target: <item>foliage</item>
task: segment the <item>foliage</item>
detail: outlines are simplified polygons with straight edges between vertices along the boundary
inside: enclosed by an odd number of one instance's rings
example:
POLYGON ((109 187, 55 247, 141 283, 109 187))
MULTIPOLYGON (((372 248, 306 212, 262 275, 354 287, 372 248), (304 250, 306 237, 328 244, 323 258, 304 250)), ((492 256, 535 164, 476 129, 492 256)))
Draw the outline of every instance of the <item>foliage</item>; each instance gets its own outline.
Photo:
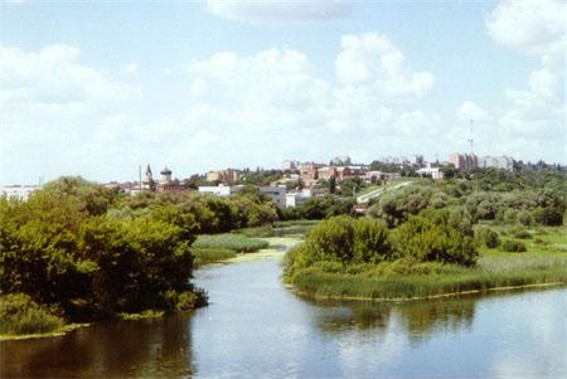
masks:
POLYGON ((302 204, 294 208, 285 211, 284 218, 292 220, 295 219, 316 220, 320 220, 334 216, 351 214, 353 207, 356 203, 354 199, 350 198, 347 199, 341 198, 335 195, 327 195, 320 197, 312 197, 302 204))
POLYGON ((494 230, 487 226, 482 225, 475 229, 475 239, 479 245, 484 246, 488 248, 495 248, 499 246, 501 241, 498 232, 494 231, 494 230))
MULTIPOLYGON (((446 296, 469 291, 485 292, 502 287, 535 286, 549 284, 567 283, 567 235, 565 227, 546 227, 536 231, 540 242, 529 245, 528 251, 521 254, 512 254, 490 249, 483 249, 476 265, 472 267, 436 262, 419 262, 412 257, 393 260, 386 260, 376 264, 354 264, 345 268, 341 263, 324 261, 312 263, 285 277, 299 293, 313 297, 327 298, 400 299, 446 296)), ((285 256, 284 267, 289 267, 302 257, 300 246, 293 250, 293 256, 285 256)), ((479 234, 479 228, 484 229, 497 230, 512 229, 509 233, 514 234, 514 228, 497 226, 480 225, 475 227, 475 239, 479 234)))
POLYGON ((355 219, 345 216, 339 216, 324 221, 313 227, 303 244, 294 248, 289 252, 284 264, 286 275, 291 281, 298 271, 320 264, 329 264, 336 268, 335 263, 342 265, 342 272, 354 272, 361 268, 399 259, 409 260, 414 263, 427 262, 473 266, 478 256, 471 237, 462 233, 450 224, 447 218, 439 217, 432 220, 421 217, 414 217, 391 232, 383 221, 365 218, 355 219))
POLYGON ((56 315, 52 314, 53 310, 48 309, 32 300, 30 296, 20 293, 10 294, 0 297, 0 334, 14 335, 47 333, 56 331, 64 325, 64 320, 56 315))
POLYGON ((432 262, 430 261, 456 264, 467 266, 474 266, 479 253, 475 250, 472 238, 462 233, 448 223, 439 218, 434 221, 425 218, 416 216, 411 218, 392 232, 392 243, 397 257, 403 258, 407 257, 411 257, 420 262, 432 262))
POLYGON ((380 275, 351 274, 324 272, 315 267, 301 271, 295 277, 293 283, 295 288, 299 293, 316 298, 346 298, 395 300, 427 298, 441 296, 454 295, 465 292, 484 292, 503 287, 516 287, 536 285, 543 283, 567 283, 567 264, 565 262, 552 266, 537 266, 531 267, 522 265, 515 270, 488 270, 480 268, 460 270, 454 268, 435 265, 423 270, 428 274, 409 274, 405 272, 388 275, 380 275))
POLYGON ((511 240, 505 240, 501 245, 501 250, 507 252, 523 252, 527 251, 527 247, 526 246, 523 242, 519 241, 511 240))
POLYGON ((514 237, 520 239, 532 239, 533 237, 531 233, 525 230, 518 230, 514 232, 514 237))
POLYGON ((119 198, 111 198, 105 203, 97 197, 106 195, 105 190, 82 180, 65 178, 47 185, 44 190, 35 192, 26 202, 0 198, 0 281, 3 294, 24 293, 39 303, 60 308, 65 316, 72 321, 97 319, 121 312, 138 312, 145 309, 159 309, 172 310, 175 306, 167 302, 164 296, 169 290, 180 294, 187 291, 196 292, 187 281, 192 275, 193 259, 189 246, 192 242, 196 223, 190 215, 174 207, 174 199, 168 197, 146 196, 131 201, 119 198), (101 203, 123 207, 121 212, 103 212, 104 207, 93 206, 101 203))
POLYGON ((281 178, 284 173, 280 170, 265 170, 258 167, 256 170, 245 169, 241 174, 236 184, 243 184, 263 186, 267 186, 281 178))
POLYGON ((433 196, 434 192, 431 188, 419 186, 408 186, 400 190, 386 193, 379 199, 378 203, 370 208, 369 213, 372 217, 382 218, 386 221, 389 227, 394 227, 406 221, 411 215, 416 215, 421 211, 428 207, 433 196))

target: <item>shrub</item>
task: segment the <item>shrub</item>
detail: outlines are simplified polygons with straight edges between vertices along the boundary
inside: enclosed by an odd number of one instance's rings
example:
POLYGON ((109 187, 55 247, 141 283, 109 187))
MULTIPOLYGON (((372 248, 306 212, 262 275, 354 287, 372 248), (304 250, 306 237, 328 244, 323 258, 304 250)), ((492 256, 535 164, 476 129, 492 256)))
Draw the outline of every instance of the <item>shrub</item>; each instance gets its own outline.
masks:
POLYGON ((498 232, 497 232, 486 226, 481 226, 476 229, 475 234, 475 238, 478 243, 487 247, 488 248, 495 248, 499 246, 501 241, 498 232))
POLYGON ((533 216, 530 212, 526 210, 523 210, 518 213, 517 218, 518 221, 521 225, 525 226, 529 226, 533 225, 535 221, 533 216))
POLYGON ((19 335, 42 333, 49 333, 57 330, 64 325, 64 320, 57 316, 51 313, 51 310, 41 306, 33 300, 27 295, 19 293, 4 296, 0 298, 0 334, 19 335))
POLYGON ((505 240, 501 246, 501 250, 507 252, 523 252, 527 251, 527 247, 526 246, 523 242, 519 241, 511 240, 505 240))
POLYGON ((467 266, 474 266, 478 257, 478 253, 475 249, 472 238, 466 236, 450 225, 443 223, 441 218, 437 223, 419 216, 410 218, 409 221, 396 228, 392 233, 392 242, 396 255, 401 258, 408 257, 412 257, 421 262, 430 262, 432 261, 457 264, 467 266))
POLYGON ((527 231, 523 230, 519 230, 514 233, 514 237, 520 239, 531 239, 533 238, 532 234, 527 231))

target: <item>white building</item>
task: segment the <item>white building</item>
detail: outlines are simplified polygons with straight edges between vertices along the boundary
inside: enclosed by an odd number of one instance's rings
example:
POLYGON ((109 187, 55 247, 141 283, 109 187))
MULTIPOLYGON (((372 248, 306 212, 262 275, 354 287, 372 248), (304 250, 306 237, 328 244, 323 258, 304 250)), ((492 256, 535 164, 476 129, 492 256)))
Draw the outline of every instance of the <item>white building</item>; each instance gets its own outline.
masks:
POLYGON ((286 193, 286 208, 292 208, 300 205, 310 199, 310 196, 304 193, 300 192, 294 192, 290 193, 286 193))
POLYGON ((279 208, 286 208, 286 186, 276 186, 278 187, 270 186, 259 187, 260 192, 274 201, 279 208))
POLYGON ((243 185, 231 186, 226 186, 222 184, 217 185, 219 186, 200 186, 198 189, 199 192, 223 197, 229 196, 238 192, 244 187, 243 185))
POLYGON ((282 171, 297 171, 300 164, 300 162, 295 160, 285 160, 282 164, 282 171))
POLYGON ((482 156, 484 157, 479 157, 478 162, 478 167, 483 168, 492 168, 509 170, 509 171, 513 170, 513 166, 514 160, 512 157, 504 156, 482 156))
POLYGON ((432 178, 436 180, 441 179, 443 178, 443 174, 438 167, 432 167, 429 163, 426 167, 416 170, 416 173, 421 177, 427 176, 432 178))
POLYGON ((5 196, 9 198, 15 198, 19 200, 26 201, 29 197, 32 192, 37 190, 41 188, 40 186, 25 186, 15 185, 13 186, 6 186, 0 188, 0 196, 5 196))

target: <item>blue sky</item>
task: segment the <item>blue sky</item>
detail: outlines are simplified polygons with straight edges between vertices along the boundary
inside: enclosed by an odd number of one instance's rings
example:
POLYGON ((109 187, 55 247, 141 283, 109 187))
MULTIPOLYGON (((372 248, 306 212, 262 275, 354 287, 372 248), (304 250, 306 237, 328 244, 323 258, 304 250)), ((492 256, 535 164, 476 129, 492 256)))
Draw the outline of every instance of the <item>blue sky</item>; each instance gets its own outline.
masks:
POLYGON ((51 180, 61 175, 80 175, 99 182, 136 179, 138 166, 150 163, 155 171, 167 164, 178 178, 226 167, 279 167, 284 159, 327 161, 337 155, 350 155, 355 161, 366 162, 390 155, 423 154, 428 159, 446 159, 449 153, 468 151, 469 125, 474 124, 475 152, 481 155, 510 155, 518 159, 567 163, 566 101, 567 7, 563 1, 547 0, 489 1, 385 1, 363 2, 331 1, 233 2, 213 0, 193 2, 61 2, 2 1, 1 5, 1 184, 34 183, 41 176, 51 180))

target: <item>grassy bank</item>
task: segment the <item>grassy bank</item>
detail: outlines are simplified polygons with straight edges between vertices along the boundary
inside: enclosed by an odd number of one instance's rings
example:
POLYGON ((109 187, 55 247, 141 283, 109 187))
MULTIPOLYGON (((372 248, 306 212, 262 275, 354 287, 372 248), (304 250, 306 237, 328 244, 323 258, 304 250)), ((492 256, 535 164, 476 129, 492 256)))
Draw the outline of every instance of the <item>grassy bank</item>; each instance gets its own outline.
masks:
MULTIPOLYGON (((315 225, 320 221, 316 220, 294 220, 292 221, 280 221, 273 224, 259 227, 247 228, 237 230, 232 233, 213 235, 203 235, 199 236, 193 245, 191 250, 194 257, 194 264, 196 268, 212 263, 222 262, 236 258, 238 254, 256 252, 261 249, 267 249, 273 244, 279 245, 277 241, 287 241, 286 237, 302 237, 315 225)), ((292 239, 295 244, 297 239, 292 239)), ((273 252, 278 252, 276 248, 273 252)))
MULTIPOLYGON (((368 265, 353 269, 346 274, 340 266, 329 264, 317 264, 295 273, 293 277, 288 279, 298 294, 315 298, 335 298, 389 300, 407 300, 472 293, 480 293, 502 289, 556 285, 567 285, 567 227, 554 227, 528 231, 533 236, 522 239, 527 248, 527 252, 515 253, 503 252, 497 249, 482 249, 477 265, 472 268, 461 267, 453 265, 427 264, 406 266, 395 262, 389 262, 377 265, 368 265)), ((513 238, 513 233, 508 233, 513 238)))
POLYGON ((242 234, 249 237, 258 238, 276 237, 292 235, 295 236, 305 236, 313 226, 320 222, 320 220, 291 220, 289 221, 279 221, 275 222, 271 225, 267 225, 259 227, 247 228, 236 230, 235 233, 242 234))
POLYGON ((567 265, 564 261, 562 265, 553 265, 545 267, 527 267, 522 269, 510 271, 489 271, 482 269, 470 269, 461 274, 438 275, 395 276, 382 278, 359 275, 317 272, 306 270, 297 274, 294 279, 293 284, 298 293, 316 298, 334 298, 392 300, 406 300, 471 293, 480 293, 498 289, 533 286, 546 284, 561 285, 567 285, 567 265))
POLYGON ((269 246, 269 242, 254 238, 252 238, 241 234, 229 233, 224 234, 210 235, 200 235, 193 244, 193 248, 200 249, 225 249, 234 251, 237 253, 247 253, 254 252, 269 246))
POLYGON ((208 264, 220 262, 237 257, 237 253, 235 250, 220 248, 192 248, 192 253, 195 259, 194 262, 194 267, 198 268, 208 264))

